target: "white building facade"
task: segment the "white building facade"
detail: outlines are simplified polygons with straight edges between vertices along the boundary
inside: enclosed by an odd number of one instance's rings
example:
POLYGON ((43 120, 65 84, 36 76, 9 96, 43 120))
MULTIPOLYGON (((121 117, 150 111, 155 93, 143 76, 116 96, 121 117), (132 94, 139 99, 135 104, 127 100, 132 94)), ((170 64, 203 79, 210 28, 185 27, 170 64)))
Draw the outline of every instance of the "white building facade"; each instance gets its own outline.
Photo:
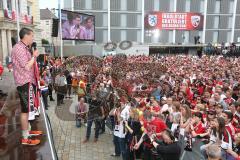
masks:
POLYGON ((17 9, 18 11, 19 19, 20 23, 20 27, 19 28, 23 27, 27 27, 33 29, 35 33, 35 40, 38 44, 40 41, 40 37, 39 18, 40 20, 39 11, 39 1, 37 0, 0 0, 0 61, 2 61, 5 65, 6 56, 10 56, 13 45, 18 41, 17 24, 17 9), (17 8, 16 6, 18 6, 18 10, 17 8))
MULTIPOLYGON (((125 40, 140 42, 147 44, 151 43, 174 44, 194 44, 194 37, 199 35, 201 43, 211 43, 234 42, 240 41, 240 0, 64 0, 64 9, 71 10, 79 12, 92 14, 96 16, 96 43, 105 43, 109 41, 119 42, 125 40), (144 15, 151 11, 168 12, 186 12, 201 13, 204 17, 204 25, 203 30, 193 30, 189 31, 185 30, 159 30, 159 36, 149 36, 144 30, 144 15)), ((70 43, 66 41, 65 44, 70 43)))

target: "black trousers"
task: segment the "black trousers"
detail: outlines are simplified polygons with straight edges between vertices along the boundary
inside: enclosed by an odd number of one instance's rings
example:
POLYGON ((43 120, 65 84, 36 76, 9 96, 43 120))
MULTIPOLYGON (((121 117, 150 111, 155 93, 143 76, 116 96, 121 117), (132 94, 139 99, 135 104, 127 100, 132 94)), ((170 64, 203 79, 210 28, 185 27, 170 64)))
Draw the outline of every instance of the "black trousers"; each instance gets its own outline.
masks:
POLYGON ((105 132, 105 124, 106 116, 104 119, 100 120, 100 128, 101 132, 105 132))
POLYGON ((42 94, 43 102, 46 110, 47 108, 48 110, 48 91, 43 91, 42 94))
POLYGON ((66 86, 58 86, 57 89, 57 105, 61 105, 59 104, 63 103, 64 97, 66 93, 66 86))
POLYGON ((53 86, 54 85, 50 84, 48 86, 48 94, 51 101, 53 99, 52 94, 53 90, 53 86))
POLYGON ((70 97, 72 88, 71 84, 68 84, 67 87, 68 96, 70 97))

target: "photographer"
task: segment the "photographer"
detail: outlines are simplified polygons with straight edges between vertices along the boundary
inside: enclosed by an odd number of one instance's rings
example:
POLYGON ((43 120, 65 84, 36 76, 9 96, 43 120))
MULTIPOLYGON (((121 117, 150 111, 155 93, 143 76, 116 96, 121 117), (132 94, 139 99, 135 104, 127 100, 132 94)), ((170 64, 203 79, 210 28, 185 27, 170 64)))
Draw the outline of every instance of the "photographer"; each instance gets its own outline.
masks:
POLYGON ((87 126, 86 139, 82 142, 84 143, 88 142, 91 134, 91 129, 93 121, 95 124, 95 137, 94 142, 97 142, 98 140, 100 125, 100 121, 104 114, 103 107, 101 105, 101 101, 97 99, 97 97, 94 93, 91 98, 88 100, 89 106, 89 111, 87 117, 87 126))
POLYGON ((150 138, 151 142, 156 150, 158 155, 157 154, 156 159, 163 160, 179 160, 180 158, 181 152, 181 148, 180 144, 176 141, 175 142, 175 138, 171 130, 167 129, 166 129, 161 133, 162 141, 163 142, 161 142, 156 139, 156 135, 154 133, 150 138))

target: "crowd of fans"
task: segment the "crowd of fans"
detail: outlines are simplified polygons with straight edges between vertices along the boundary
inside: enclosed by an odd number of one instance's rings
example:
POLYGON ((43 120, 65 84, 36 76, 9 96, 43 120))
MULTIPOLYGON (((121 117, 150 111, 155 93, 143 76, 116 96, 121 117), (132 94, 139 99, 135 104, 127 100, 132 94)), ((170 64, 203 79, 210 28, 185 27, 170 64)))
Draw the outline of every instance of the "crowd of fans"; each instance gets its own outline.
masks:
POLYGON ((50 68, 45 67, 45 70, 50 70, 47 75, 51 74, 52 84, 55 89, 57 94, 61 94, 63 97, 57 99, 59 106, 63 102, 64 96, 69 96, 73 93, 78 95, 79 103, 77 107, 76 119, 87 124, 87 131, 84 143, 88 142, 91 132, 92 123, 95 123, 95 137, 94 141, 97 142, 100 134, 105 132, 105 123, 113 132, 113 140, 115 148, 115 152, 112 156, 121 156, 125 160, 137 159, 140 158, 145 160, 158 159, 168 160, 179 159, 183 155, 185 159, 189 159, 189 155, 198 159, 239 159, 240 130, 240 99, 239 95, 240 85, 240 59, 217 56, 204 56, 200 58, 196 56, 185 56, 181 55, 175 56, 136 56, 117 55, 98 58, 89 56, 77 57, 70 57, 63 61, 52 59, 50 68), (59 76, 64 78, 59 81, 59 76), (61 85, 64 89, 60 89, 61 85))

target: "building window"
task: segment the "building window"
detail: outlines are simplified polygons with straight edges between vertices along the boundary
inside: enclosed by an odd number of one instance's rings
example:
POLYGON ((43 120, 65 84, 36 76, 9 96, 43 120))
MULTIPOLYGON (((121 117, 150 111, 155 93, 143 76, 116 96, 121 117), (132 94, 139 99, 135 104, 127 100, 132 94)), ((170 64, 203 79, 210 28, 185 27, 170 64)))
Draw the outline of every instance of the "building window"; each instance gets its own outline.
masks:
POLYGON ((232 21, 233 17, 229 17, 228 20, 228 28, 232 28, 232 21))
POLYGON ((80 8, 80 2, 78 1, 74 1, 74 8, 75 10, 79 10, 80 8))
POLYGON ((137 16, 137 27, 141 27, 142 25, 142 17, 139 13, 137 16))
POLYGON ((184 31, 184 34, 182 35, 183 43, 189 43, 189 38, 190 32, 188 31, 184 31))
POLYGON ((127 0, 121 0, 121 10, 125 10, 123 11, 127 10, 127 0))
POLYGON ((231 31, 227 32, 227 41, 225 42, 231 42, 231 31))
POLYGON ((234 2, 235 1, 231 0, 229 4, 229 13, 233 13, 234 7, 234 2))
POLYGON ((86 9, 92 9, 92 1, 90 0, 86 0, 86 9))
POLYGON ((140 11, 142 10, 142 1, 144 0, 138 0, 137 3, 137 10, 140 11))
POLYGON ((103 13, 103 26, 106 27, 107 27, 108 23, 108 14, 107 13, 103 13))
POLYGON ((1 0, 0 3, 0 9, 3 9, 3 1, 1 0))
POLYGON ((175 3, 174 5, 174 0, 170 0, 169 6, 170 12, 174 12, 174 7, 175 3))
POLYGON ((220 13, 220 5, 221 1, 219 0, 217 0, 215 3, 215 13, 220 13))
POLYGON ((103 2, 103 0, 92 0, 92 9, 98 10, 102 10, 103 6, 102 8, 103 2))
POLYGON ((20 15, 21 12, 21 0, 18 0, 18 11, 20 15))
POLYGON ((218 28, 219 24, 219 16, 215 16, 214 19, 213 28, 218 28))
POLYGON ((214 43, 218 42, 218 35, 219 35, 218 31, 214 31, 213 34, 213 41, 212 42, 214 43))
POLYGON ((125 14, 121 14, 121 25, 122 27, 126 27, 127 25, 127 15, 125 14))
POLYGON ((185 9, 186 12, 190 12, 190 7, 191 9, 190 5, 191 7, 191 1, 190 0, 186 0, 185 9))
POLYGON ((108 40, 108 31, 107 30, 103 30, 103 43, 106 43, 108 40))
POLYGON ((154 11, 159 11, 160 7, 160 2, 157 0, 155 0, 154 3, 154 11))
POLYGON ((27 14, 30 15, 31 15, 31 9, 32 3, 31 2, 27 2, 27 14))
POLYGON ((169 43, 173 43, 173 31, 169 31, 168 34, 168 41, 169 43))
POLYGON ((49 25, 49 21, 46 21, 46 25, 49 25))
POLYGON ((12 4, 11 0, 7 0, 7 6, 8 10, 12 10, 12 4))
POLYGON ((103 0, 103 10, 107 10, 108 8, 108 0, 103 0))
POLYGON ((30 6, 27 6, 27 14, 30 15, 30 6))
POLYGON ((200 3, 200 12, 203 13, 204 13, 204 0, 201 0, 200 3))
POLYGON ((126 30, 121 30, 121 41, 127 40, 127 34, 126 30))

